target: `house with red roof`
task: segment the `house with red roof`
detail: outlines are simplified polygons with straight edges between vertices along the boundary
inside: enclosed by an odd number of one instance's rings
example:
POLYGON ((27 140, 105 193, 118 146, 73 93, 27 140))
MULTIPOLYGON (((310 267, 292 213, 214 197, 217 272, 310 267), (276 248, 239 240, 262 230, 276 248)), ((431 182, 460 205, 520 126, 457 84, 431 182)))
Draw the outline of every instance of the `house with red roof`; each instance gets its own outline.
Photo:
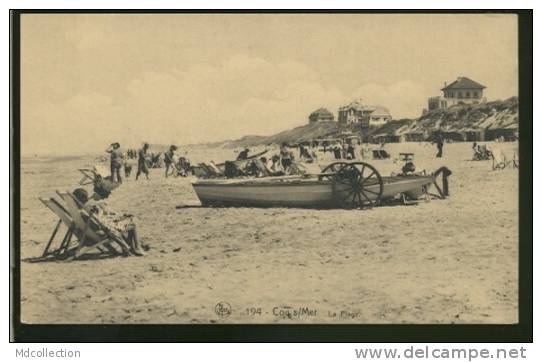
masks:
POLYGON ((475 104, 484 103, 486 100, 483 95, 483 91, 486 87, 483 85, 466 77, 461 76, 456 80, 448 85, 446 82, 445 85, 441 90, 444 94, 442 96, 430 97, 428 100, 428 110, 448 108, 455 105, 466 104, 475 104))

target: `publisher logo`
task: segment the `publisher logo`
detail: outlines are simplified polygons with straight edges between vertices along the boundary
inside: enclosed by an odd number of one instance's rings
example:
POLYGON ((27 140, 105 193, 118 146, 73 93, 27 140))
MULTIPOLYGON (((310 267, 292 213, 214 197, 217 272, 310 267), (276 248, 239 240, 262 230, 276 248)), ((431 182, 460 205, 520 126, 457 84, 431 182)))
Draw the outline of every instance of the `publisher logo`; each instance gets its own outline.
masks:
POLYGON ((226 318, 230 316, 232 312, 232 309, 230 304, 226 302, 219 302, 215 307, 215 312, 219 317, 226 318))

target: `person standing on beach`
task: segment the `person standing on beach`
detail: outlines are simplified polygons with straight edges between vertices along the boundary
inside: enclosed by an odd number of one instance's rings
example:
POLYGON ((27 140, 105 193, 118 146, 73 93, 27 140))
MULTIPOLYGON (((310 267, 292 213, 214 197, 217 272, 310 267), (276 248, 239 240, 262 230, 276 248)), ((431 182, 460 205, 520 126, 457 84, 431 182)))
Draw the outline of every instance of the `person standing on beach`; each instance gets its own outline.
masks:
POLYGON ((116 142, 110 145, 106 150, 107 153, 110 153, 110 161, 111 181, 115 183, 115 174, 118 183, 122 183, 122 179, 120 174, 120 170, 122 166, 122 160, 123 156, 120 150, 120 143, 116 142))
POLYGON ((142 148, 138 151, 138 168, 136 176, 136 181, 137 181, 140 174, 143 172, 146 176, 147 181, 149 178, 148 174, 149 174, 146 163, 147 161, 147 151, 149 147, 148 143, 145 143, 142 148))
POLYGON ((443 153, 443 149, 444 141, 442 135, 438 135, 437 138, 436 142, 438 151, 436 156, 437 158, 441 158, 443 153))
POLYGON ((341 149, 342 149, 339 145, 335 145, 333 148, 333 151, 335 160, 340 160, 342 155, 341 154, 341 149))
POLYGON ((293 159, 293 155, 288 146, 287 143, 282 143, 280 151, 280 157, 282 166, 285 171, 287 171, 292 164, 293 159))
POLYGON ((347 159, 355 159, 355 150, 354 146, 352 142, 351 142, 349 144, 348 142, 346 153, 347 155, 347 159))
POLYGON ((304 145, 300 143, 298 147, 299 147, 299 158, 301 159, 305 158, 306 154, 306 151, 304 145))
POLYGON ((164 153, 165 174, 166 179, 167 178, 169 174, 169 170, 171 166, 172 170, 172 174, 174 171, 174 166, 172 166, 174 162, 174 154, 176 149, 177 151, 177 146, 173 145, 171 145, 168 151, 164 153))

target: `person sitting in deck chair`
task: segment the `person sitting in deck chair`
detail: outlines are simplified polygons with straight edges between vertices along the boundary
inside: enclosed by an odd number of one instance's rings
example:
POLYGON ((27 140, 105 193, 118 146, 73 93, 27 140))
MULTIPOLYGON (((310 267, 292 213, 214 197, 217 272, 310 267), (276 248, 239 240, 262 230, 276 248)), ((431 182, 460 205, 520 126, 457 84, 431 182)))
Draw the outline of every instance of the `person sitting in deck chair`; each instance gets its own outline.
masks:
POLYGON ((483 146, 479 146, 480 153, 481 151, 485 157, 483 158, 488 160, 494 158, 493 152, 489 149, 488 149, 486 145, 481 145, 483 146))
POLYGON ((108 198, 113 190, 117 188, 120 184, 120 183, 112 181, 111 176, 103 176, 107 174, 107 171, 103 165, 95 165, 93 169, 94 178, 93 179, 93 189, 94 193, 92 198, 96 200, 108 198))
POLYGON ((481 160, 485 160, 488 159, 484 157, 484 153, 483 150, 480 145, 474 146, 473 144, 473 160, 477 161, 481 160))
POLYGON ((273 155, 271 159, 271 164, 269 167, 270 171, 273 172, 280 172, 284 173, 284 170, 280 162, 280 156, 278 155, 273 155))
MULTIPOLYGON (((270 166, 266 157, 261 157, 258 161, 257 159, 252 162, 254 167, 257 169, 256 173, 256 177, 281 176, 285 175, 284 171, 280 170, 275 170, 271 168, 272 165, 270 166)), ((277 159, 278 161, 278 157, 277 155, 277 159)))
POLYGON ((487 149, 487 145, 476 145, 478 146, 473 145, 473 149, 474 153, 473 156, 473 160, 477 161, 484 160, 488 160, 493 159, 493 154, 491 150, 487 149))
POLYGON ((176 164, 177 174, 175 175, 185 177, 191 172, 191 167, 190 162, 186 157, 182 156, 178 158, 178 162, 176 164))
POLYGON ((81 188, 78 188, 73 191, 73 194, 77 200, 81 203, 86 211, 92 214, 110 231, 116 234, 126 241, 130 247, 131 252, 135 255, 140 256, 146 255, 145 254, 139 242, 133 215, 125 214, 118 214, 108 209, 106 204, 103 201, 89 200, 88 194, 86 190, 81 188))
POLYGON ((244 160, 248 159, 248 154, 250 150, 247 148, 246 148, 240 152, 237 157, 237 160, 244 160))

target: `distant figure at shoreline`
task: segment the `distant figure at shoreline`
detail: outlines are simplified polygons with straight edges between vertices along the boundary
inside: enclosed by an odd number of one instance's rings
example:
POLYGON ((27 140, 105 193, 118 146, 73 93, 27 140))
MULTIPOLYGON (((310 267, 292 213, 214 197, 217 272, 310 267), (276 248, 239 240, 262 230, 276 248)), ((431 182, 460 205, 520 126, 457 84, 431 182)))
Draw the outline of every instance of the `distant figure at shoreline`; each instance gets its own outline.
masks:
POLYGON ((149 175, 148 177, 149 172, 146 164, 147 160, 147 151, 149 147, 149 143, 145 143, 142 148, 138 151, 138 169, 136 175, 136 182, 141 173, 145 174, 147 180, 149 179, 149 175))
POLYGON ((111 181, 115 182, 115 174, 118 183, 122 183, 122 179, 120 174, 120 170, 122 166, 122 160, 123 156, 120 150, 120 143, 116 142, 110 145, 106 150, 107 153, 110 153, 110 161, 111 181))

